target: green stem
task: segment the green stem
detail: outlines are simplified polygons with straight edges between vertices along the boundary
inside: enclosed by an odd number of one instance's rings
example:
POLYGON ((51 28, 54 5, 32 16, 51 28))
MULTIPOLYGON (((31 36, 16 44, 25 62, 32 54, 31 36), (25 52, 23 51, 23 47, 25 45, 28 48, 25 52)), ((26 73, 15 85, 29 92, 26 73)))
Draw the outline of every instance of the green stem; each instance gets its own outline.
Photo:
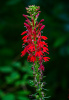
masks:
POLYGON ((37 81, 35 83, 35 87, 37 83, 36 91, 38 95, 39 96, 35 98, 38 100, 43 100, 42 97, 43 97, 41 93, 42 92, 41 85, 40 72, 38 71, 39 65, 37 61, 35 63, 35 79, 37 79, 33 81, 37 81))

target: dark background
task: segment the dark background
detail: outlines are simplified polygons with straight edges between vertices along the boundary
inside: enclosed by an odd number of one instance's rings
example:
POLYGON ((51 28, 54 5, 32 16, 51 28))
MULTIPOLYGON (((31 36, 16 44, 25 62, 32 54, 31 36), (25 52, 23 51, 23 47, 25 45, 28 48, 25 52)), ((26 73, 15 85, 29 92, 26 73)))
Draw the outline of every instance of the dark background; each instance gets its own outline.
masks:
POLYGON ((21 41, 22 36, 20 34, 24 31, 26 30, 23 23, 24 23, 25 19, 22 15, 22 14, 26 14, 25 6, 26 7, 29 5, 35 4, 36 6, 40 6, 40 10, 41 12, 38 21, 39 21, 42 19, 46 20, 42 23, 46 26, 45 27, 42 34, 43 35, 47 36, 48 38, 47 42, 49 47, 49 53, 51 54, 47 55, 51 58, 49 62, 45 63, 44 64, 45 68, 44 75, 47 77, 43 80, 47 83, 45 86, 46 90, 47 89, 49 90, 44 92, 48 95, 46 96, 52 96, 47 100, 66 100, 68 99, 69 79, 69 2, 68 4, 67 0, 63 1, 64 0, 0 0, 0 100, 32 100, 32 98, 30 98, 27 96, 33 93, 34 93, 34 89, 30 86, 29 80, 32 79, 33 79, 31 75, 32 75, 32 70, 30 69, 32 64, 28 62, 27 61, 27 55, 22 58, 20 56, 23 49, 22 46, 22 39, 21 41))

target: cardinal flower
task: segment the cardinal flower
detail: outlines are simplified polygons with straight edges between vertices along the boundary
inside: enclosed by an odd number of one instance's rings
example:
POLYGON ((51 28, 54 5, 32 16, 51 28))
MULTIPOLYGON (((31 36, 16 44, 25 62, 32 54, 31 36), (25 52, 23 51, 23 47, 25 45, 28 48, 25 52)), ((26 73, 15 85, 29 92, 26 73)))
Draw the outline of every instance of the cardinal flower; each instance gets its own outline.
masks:
POLYGON ((39 13, 42 11, 39 11, 40 7, 39 6, 31 5, 33 6, 29 6, 28 9, 26 6, 27 13, 30 15, 27 15, 23 14, 23 15, 26 19, 24 23, 25 28, 26 26, 26 31, 25 31, 20 34, 24 36, 22 38, 23 42, 24 48, 22 52, 21 53, 21 57, 23 57, 27 52, 28 56, 27 59, 28 61, 33 63, 33 67, 32 71, 33 69, 34 81, 34 85, 35 83, 34 88, 35 86, 38 96, 36 96, 36 100, 39 99, 37 100, 42 100, 44 99, 44 95, 41 88, 42 87, 41 83, 44 84, 41 82, 40 82, 42 78, 42 74, 43 76, 42 71, 46 70, 45 69, 43 63, 44 62, 50 61, 48 60, 51 58, 47 57, 47 54, 49 54, 48 45, 48 43, 46 43, 47 38, 48 39, 47 37, 42 35, 41 32, 44 28, 46 26, 41 23, 45 20, 43 19, 41 19, 39 23, 37 20, 39 16, 39 13), (40 90, 41 91, 38 91, 37 90, 40 90))
MULTIPOLYGON (((42 39, 45 40, 49 39, 45 36, 42 36, 41 34, 41 30, 44 30, 42 29, 46 26, 41 23, 45 20, 43 18, 39 23, 35 20, 38 18, 39 14, 38 8, 37 11, 38 11, 36 15, 33 15, 31 11, 30 12, 29 11, 27 7, 26 9, 28 10, 28 14, 29 12, 30 13, 30 16, 26 15, 23 14, 23 16, 27 19, 25 23, 24 21, 25 28, 26 26, 27 31, 22 32, 22 34, 20 35, 26 35, 24 36, 23 36, 22 41, 23 39, 23 45, 26 44, 25 48, 21 53, 23 54, 20 56, 24 56, 27 52, 29 54, 28 59, 28 61, 33 62, 37 61, 36 60, 37 58, 40 63, 40 58, 43 62, 43 58, 45 62, 49 61, 50 58, 45 56, 45 53, 49 54, 48 50, 48 46, 46 42, 45 44, 44 40, 43 42, 42 39), (32 19, 31 20, 29 19, 28 18, 28 17, 32 19)), ((40 67, 42 71, 43 70, 44 72, 44 68, 40 67)))

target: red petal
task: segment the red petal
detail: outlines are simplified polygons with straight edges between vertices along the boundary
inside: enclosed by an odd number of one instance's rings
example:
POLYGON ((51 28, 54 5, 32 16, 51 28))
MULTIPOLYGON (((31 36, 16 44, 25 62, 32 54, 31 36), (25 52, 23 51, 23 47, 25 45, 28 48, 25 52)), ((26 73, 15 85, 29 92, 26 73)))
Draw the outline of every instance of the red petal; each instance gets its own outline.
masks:
POLYGON ((40 65, 39 69, 40 69, 44 71, 44 66, 42 65, 40 65))
POLYGON ((46 36, 41 36, 41 38, 45 40, 48 39, 46 36))
POLYGON ((39 23, 43 22, 44 20, 43 18, 39 23))
POLYGON ((48 48, 47 47, 43 47, 43 52, 47 52, 48 50, 48 48))
POLYGON ((28 15, 23 14, 23 16, 27 19, 28 19, 27 16, 28 15))
POLYGON ((50 58, 48 57, 43 57, 43 58, 45 62, 49 61, 50 58))
POLYGON ((40 32, 45 26, 44 24, 40 29, 40 32))
POLYGON ((35 56, 31 56, 29 55, 27 59, 28 60, 32 62, 36 61, 36 57, 35 56))
POLYGON ((21 53, 23 54, 20 56, 24 56, 25 55, 27 51, 26 46, 25 48, 21 53))
POLYGON ((29 25, 26 23, 23 24, 28 28, 29 28, 29 25))
POLYGON ((26 40, 28 36, 27 35, 23 37, 22 40, 25 39, 26 40))
POLYGON ((31 62, 37 61, 36 60, 35 56, 32 56, 31 58, 31 62))
POLYGON ((40 51, 37 51, 35 54, 35 56, 39 56, 39 57, 44 54, 40 51))
POLYGON ((24 31, 24 33, 23 31, 21 35, 25 35, 23 34, 27 33, 27 31, 24 31))
POLYGON ((30 50, 31 52, 35 51, 35 46, 31 46, 27 49, 30 50))

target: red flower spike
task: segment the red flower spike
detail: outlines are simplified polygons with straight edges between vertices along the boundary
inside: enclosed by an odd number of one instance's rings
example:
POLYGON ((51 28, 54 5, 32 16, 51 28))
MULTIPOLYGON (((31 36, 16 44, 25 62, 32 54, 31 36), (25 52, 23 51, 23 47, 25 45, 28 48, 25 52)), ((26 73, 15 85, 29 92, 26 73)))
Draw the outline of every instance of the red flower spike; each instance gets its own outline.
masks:
POLYGON ((20 56, 24 56, 27 52, 29 54, 27 58, 28 61, 35 63, 36 60, 38 62, 40 66, 39 69, 44 71, 44 66, 42 64, 44 59, 45 62, 49 61, 50 58, 48 56, 47 58, 45 54, 47 54, 45 53, 49 54, 48 50, 47 46, 48 48, 48 44, 46 43, 44 42, 46 41, 42 41, 42 39, 45 40, 49 39, 45 36, 41 36, 41 30, 46 26, 41 23, 45 20, 44 19, 40 20, 39 24, 37 21, 37 19, 39 15, 40 11, 38 11, 39 8, 35 9, 35 13, 37 11, 37 13, 34 17, 34 15, 31 11, 31 9, 29 12, 29 8, 26 8, 28 13, 30 14, 30 16, 26 15, 23 14, 23 15, 26 19, 24 23, 24 24, 26 27, 27 31, 25 31, 20 35, 28 34, 24 36, 23 35, 22 41, 23 39, 23 45, 25 45, 25 47, 23 51, 21 53, 23 54, 20 56), (30 19, 31 17, 31 21, 30 19))

